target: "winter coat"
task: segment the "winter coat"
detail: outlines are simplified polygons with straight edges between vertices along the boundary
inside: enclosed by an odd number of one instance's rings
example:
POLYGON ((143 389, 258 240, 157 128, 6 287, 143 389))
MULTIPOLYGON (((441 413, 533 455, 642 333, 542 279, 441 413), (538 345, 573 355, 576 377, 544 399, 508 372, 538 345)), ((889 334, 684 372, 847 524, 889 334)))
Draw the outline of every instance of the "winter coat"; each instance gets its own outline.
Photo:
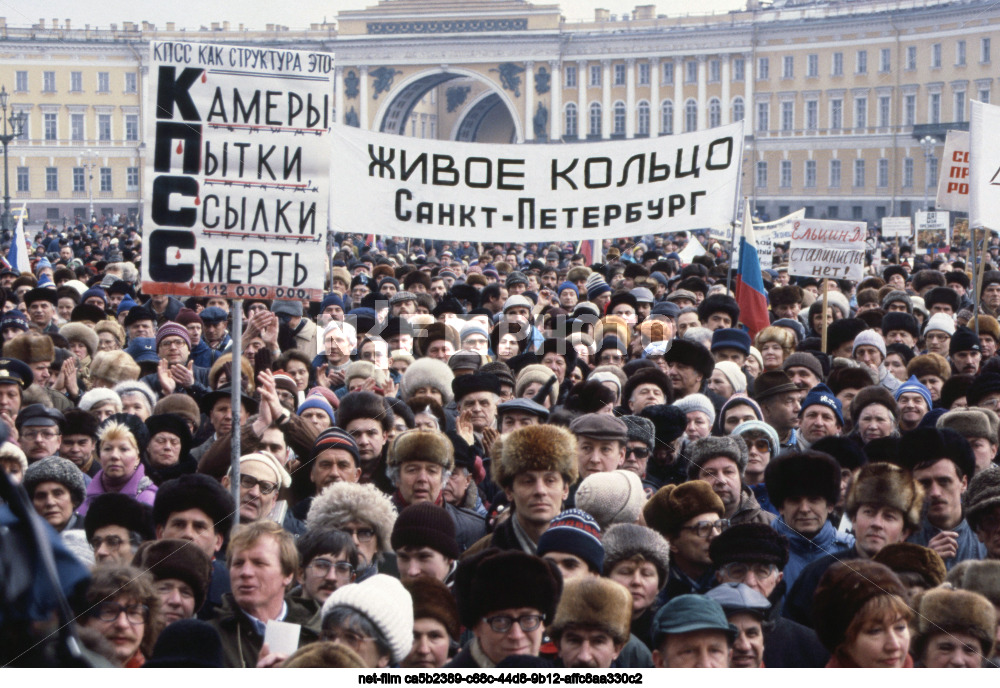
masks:
POLYGON ((497 526, 492 534, 485 535, 465 550, 463 557, 467 557, 489 548, 495 548, 503 550, 523 550, 514 529, 513 520, 517 514, 511 513, 510 517, 497 526))
MULTIPOLYGON (((951 530, 958 533, 957 548, 956 556, 945 560, 946 569, 950 571, 956 564, 968 559, 985 559, 987 552, 985 545, 981 543, 964 517, 961 522, 951 530)), ((921 528, 908 538, 908 542, 921 545, 926 547, 931 539, 942 531, 930 523, 925 516, 921 523, 921 528)))
POLYGON ((828 554, 841 555, 853 547, 855 540, 853 536, 837 532, 832 523, 826 521, 819 532, 813 538, 806 538, 786 524, 782 516, 770 524, 776 531, 784 535, 789 540, 789 560, 783 571, 785 581, 790 590, 794 585, 795 581, 804 568, 810 563, 828 554))
POLYGON ((824 556, 812 562, 803 569, 785 599, 782 613, 784 617, 810 628, 814 626, 812 615, 813 596, 820 580, 825 573, 835 562, 859 559, 860 555, 855 547, 848 551, 841 554, 824 556))
POLYGON ((740 503, 735 513, 729 520, 732 525, 747 523, 755 523, 769 525, 775 520, 775 515, 767 511, 763 510, 761 506, 758 502, 754 493, 748 486, 742 484, 741 489, 741 498, 740 503))
POLYGON ((763 659, 765 667, 778 668, 819 668, 825 666, 830 656, 813 629, 781 616, 782 598, 786 589, 782 580, 769 598, 773 604, 769 613, 768 623, 764 624, 764 648, 763 659))
MULTIPOLYGON (((190 387, 183 389, 178 388, 174 391, 185 393, 197 400, 212 391, 209 382, 208 377, 209 369, 194 365, 193 368, 193 374, 194 380, 190 387)), ((141 378, 141 381, 147 384, 157 396, 157 398, 162 398, 165 394, 159 380, 158 373, 151 373, 141 378)))
POLYGON ((195 366, 210 369, 213 364, 222 354, 220 352, 209 347, 203 339, 199 339, 198 345, 193 348, 190 353, 190 359, 194 362, 195 366))
MULTIPOLYGON (((117 492, 131 497, 141 503, 152 507, 158 488, 150 478, 146 476, 144 466, 140 463, 128 482, 117 492)), ((86 496, 82 504, 77 510, 78 515, 85 516, 93 499, 103 494, 111 492, 103 486, 103 468, 94 478, 87 487, 86 496)))
MULTIPOLYGON (((223 601, 223 606, 218 616, 209 622, 219 634, 222 642, 224 666, 231 668, 255 668, 264 637, 258 633, 249 617, 235 602, 232 594, 225 594, 223 601)), ((318 640, 320 628, 319 614, 310 611, 290 597, 286 597, 287 613, 283 621, 301 625, 299 647, 318 640)))

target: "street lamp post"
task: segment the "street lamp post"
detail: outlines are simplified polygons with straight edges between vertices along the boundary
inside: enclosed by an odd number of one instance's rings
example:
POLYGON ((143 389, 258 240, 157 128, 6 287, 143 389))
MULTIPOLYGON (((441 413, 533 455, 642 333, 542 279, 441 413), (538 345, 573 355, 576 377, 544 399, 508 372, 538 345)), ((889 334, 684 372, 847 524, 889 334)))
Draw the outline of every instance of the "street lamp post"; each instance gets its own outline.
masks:
POLYGON ((9 187, 8 145, 12 140, 18 137, 23 133, 26 116, 24 112, 14 114, 12 105, 10 118, 7 117, 7 110, 9 95, 4 86, 0 86, 0 111, 3 122, 3 132, 0 136, 0 142, 3 146, 4 164, 4 209, 0 221, 0 225, 5 239, 9 237, 9 233, 12 229, 12 220, 9 187))
POLYGON ((931 170, 930 161, 932 160, 938 141, 934 136, 926 135, 920 141, 920 145, 923 151, 925 162, 925 171, 924 200, 923 207, 924 211, 929 211, 929 189, 931 182, 931 170))
POLYGON ((88 172, 89 215, 87 223, 88 227, 94 220, 93 184, 93 173, 95 152, 92 150, 87 150, 87 161, 86 165, 88 172))

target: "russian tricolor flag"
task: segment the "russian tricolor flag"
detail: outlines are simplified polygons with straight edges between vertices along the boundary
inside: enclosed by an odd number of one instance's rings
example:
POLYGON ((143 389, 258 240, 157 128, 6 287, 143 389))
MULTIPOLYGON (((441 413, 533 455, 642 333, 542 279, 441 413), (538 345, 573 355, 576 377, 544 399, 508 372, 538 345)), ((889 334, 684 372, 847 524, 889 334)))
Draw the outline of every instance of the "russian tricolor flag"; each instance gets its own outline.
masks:
POLYGON ((766 293, 764 287, 757 248, 753 232, 751 212, 749 198, 745 205, 742 233, 739 240, 739 261, 734 286, 735 298, 740 308, 740 319, 747 328, 751 339, 761 330, 770 325, 766 293))
POLYGON ((31 274, 31 266, 24 227, 24 219, 26 211, 26 203, 20 215, 6 260, 10 267, 18 271, 22 274, 31 274))

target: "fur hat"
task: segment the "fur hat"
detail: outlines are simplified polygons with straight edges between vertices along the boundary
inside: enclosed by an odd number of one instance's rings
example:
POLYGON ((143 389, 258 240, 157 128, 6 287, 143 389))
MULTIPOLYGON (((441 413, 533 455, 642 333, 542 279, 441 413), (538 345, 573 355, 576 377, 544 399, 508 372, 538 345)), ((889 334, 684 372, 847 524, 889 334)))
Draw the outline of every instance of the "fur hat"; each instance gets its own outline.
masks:
POLYGON ((996 507, 1000 506, 1000 467, 993 464, 973 476, 964 495, 965 511, 965 517, 973 531, 977 530, 983 518, 987 517, 996 507))
POLYGON ((872 463, 861 468, 856 474, 846 498, 846 513, 854 520, 859 508, 864 504, 891 507, 903 513, 904 527, 910 530, 919 529, 921 510, 924 499, 924 490, 908 471, 888 463, 872 463))
POLYGON ((132 532, 138 533, 142 540, 154 540, 154 532, 152 518, 152 508, 127 495, 120 493, 106 493, 95 496, 89 505, 84 520, 84 525, 88 542, 93 539, 95 531, 107 525, 115 525, 120 526, 132 532))
POLYGON ((400 384, 400 396, 404 400, 414 396, 415 390, 422 387, 429 387, 437 390, 442 394, 443 406, 449 404, 453 398, 451 383, 455 375, 447 364, 439 360, 425 357, 418 359, 411 364, 403 375, 400 384))
POLYGON ((635 524, 617 524, 608 529, 604 536, 603 541, 605 550, 604 571, 606 577, 618 563, 640 555, 646 560, 654 564, 658 571, 660 588, 665 583, 669 571, 670 555, 670 545, 661 534, 652 528, 635 524))
POLYGON ((691 481, 696 479, 704 463, 714 458, 722 456, 730 459, 737 465, 741 478, 745 472, 748 461, 748 450, 745 442, 740 438, 729 436, 716 437, 709 436, 696 440, 686 446, 686 453, 689 461, 688 472, 688 477, 691 481))
POLYGON ((918 379, 928 375, 936 376, 944 380, 951 378, 951 367, 948 361, 942 355, 935 353, 928 353, 914 357, 907 366, 907 376, 916 376, 918 379))
POLYGON ((622 390, 621 400, 623 405, 628 405, 632 394, 640 385, 647 384, 653 384, 657 386, 662 390, 665 400, 669 403, 674 397, 671 383, 668 377, 659 368, 653 367, 647 367, 637 371, 628 378, 622 390))
POLYGON ((928 588, 940 585, 944 582, 948 572, 944 562, 935 551, 927 547, 907 542, 885 545, 872 559, 877 562, 884 564, 898 574, 903 573, 915 573, 921 576, 928 588))
POLYGON ((431 618, 441 623, 445 628, 451 639, 457 641, 461 630, 461 624, 457 604, 451 591, 442 581, 426 576, 421 576, 403 583, 410 594, 413 602, 413 615, 415 621, 422 618, 431 618))
POLYGON ((894 572, 885 565, 865 560, 852 560, 842 563, 835 563, 828 569, 819 582, 814 595, 813 616, 818 637, 829 652, 834 653, 845 640, 847 630, 854 618, 870 599, 883 595, 894 595, 904 600, 908 598, 906 589, 894 572))
POLYGON ((930 638, 938 634, 960 633, 970 635, 979 641, 981 652, 984 658, 990 658, 994 647, 997 618, 997 613, 990 601, 978 593, 941 587, 929 590, 921 595, 917 604, 917 632, 914 638, 913 652, 918 657, 922 655, 930 638))
POLYGON ((78 507, 85 499, 87 489, 83 474, 75 464, 67 459, 54 456, 49 456, 33 463, 24 471, 22 485, 29 497, 33 497, 34 489, 43 482, 55 482, 63 485, 69 491, 74 507, 78 507))
POLYGON ((635 523, 642 512, 646 497, 641 481, 635 472, 620 469, 615 471, 598 472, 586 477, 580 484, 575 495, 575 506, 593 516, 603 531, 615 523, 635 523))
POLYGON ((686 414, 671 404, 660 404, 645 407, 640 413, 640 417, 649 419, 654 425, 656 444, 666 444, 672 442, 684 434, 687 422, 686 414))
POLYGON ((765 470, 765 482, 772 504, 779 509, 787 498, 802 496, 824 498, 830 506, 835 505, 839 499, 841 488, 841 467, 830 455, 816 451, 790 452, 771 460, 765 470))
POLYGON ((866 367, 840 366, 834 368, 831 372, 828 378, 827 385, 832 392, 836 395, 846 389, 862 389, 878 383, 871 371, 866 367))
POLYGON ((17 359, 27 364, 55 360, 55 348, 51 338, 47 335, 33 332, 28 332, 18 335, 3 344, 3 356, 17 359))
POLYGON ((154 580, 177 579, 189 585, 195 596, 195 611, 199 610, 204 603, 209 587, 212 571, 212 565, 208 556, 200 549, 189 541, 176 539, 166 539, 143 543, 137 550, 132 561, 132 565, 152 574, 154 580))
POLYGON ((454 470, 454 448, 448 437, 442 432, 431 430, 414 429, 405 431, 394 439, 389 452, 387 462, 389 467, 396 468, 409 461, 426 461, 440 465, 447 472, 454 470))
POLYGON ((566 627, 581 626, 590 629, 598 629, 607 633, 616 644, 623 644, 629 639, 632 607, 632 597, 630 592, 621 584, 606 578, 580 578, 566 583, 554 620, 549 630, 551 636, 557 643, 566 627))
POLYGON ((678 533, 681 526, 691 518, 705 513, 714 512, 722 519, 725 514, 725 506, 708 482, 700 480, 691 480, 680 485, 668 485, 660 488, 648 501, 643 509, 643 513, 646 524, 666 538, 672 537, 678 533))
POLYGON ((715 367, 715 360, 708 348, 696 342, 675 338, 664 356, 664 360, 668 363, 677 363, 689 365, 705 379, 710 378, 715 367))
POLYGON ((967 439, 980 438, 986 439, 992 444, 996 444, 998 440, 998 426, 1000 426, 1000 419, 994 411, 990 409, 977 407, 959 408, 947 412, 938 419, 936 427, 952 429, 967 439))
POLYGON ((71 322, 64 325, 59 329, 59 333, 69 341, 77 341, 81 342, 86 346, 89 356, 93 357, 97 350, 99 345, 99 339, 98 335, 94 329, 82 323, 76 322, 71 322))
POLYGON ((655 445, 655 427, 652 421, 644 417, 632 415, 620 416, 628 428, 628 441, 644 442, 652 451, 655 445))
POLYGON ((90 367, 91 378, 103 380, 114 385, 124 381, 133 381, 138 380, 141 371, 139 366, 129 354, 122 350, 102 351, 96 353, 93 358, 90 367))
MULTIPOLYGON (((529 364, 520 370, 517 375, 515 383, 515 397, 520 397, 525 389, 531 384, 536 382, 544 385, 551 379, 556 376, 554 372, 546 366, 539 364, 529 364)), ((552 408, 556 405, 559 392, 559 382, 557 381, 552 384, 547 395, 551 403, 552 408)))
POLYGON ((566 429, 552 425, 534 425, 515 430, 504 437, 501 456, 492 461, 492 478, 501 488, 509 488, 517 474, 529 470, 558 471, 562 475, 567 485, 575 483, 578 477, 578 462, 575 436, 566 429))
POLYGON ((166 414, 173 414, 178 415, 197 426, 201 424, 201 414, 196 401, 191 397, 185 394, 179 393, 176 393, 165 396, 157 401, 153 409, 153 415, 166 414))
POLYGON ((349 521, 356 520, 368 524, 375 529, 378 549, 387 553, 391 548, 391 535, 396 516, 396 512, 389 497, 372 484, 338 482, 328 486, 312 502, 306 520, 307 529, 311 531, 318 529, 329 530, 342 528, 349 521))
POLYGON ((476 626, 482 618, 495 611, 524 607, 537 609, 548 619, 553 618, 562 590, 562 577, 554 563, 518 550, 499 550, 491 548, 462 560, 456 570, 453 589, 457 599, 462 624, 471 629, 476 626))
POLYGON ((987 598, 995 606, 1000 606, 1000 561, 994 560, 966 560, 956 564, 947 574, 946 581, 956 588, 976 592, 987 598))
MULTIPOLYGON (((995 340, 1000 341, 1000 322, 995 318, 988 315, 982 314, 978 316, 978 330, 980 335, 989 335, 995 340)), ((975 330, 975 322, 970 320, 969 327, 975 330)))
POLYGON ((353 650, 345 645, 328 641, 315 641, 301 647, 279 666, 283 668, 295 668, 318 669, 343 668, 360 669, 367 668, 368 664, 353 650))
POLYGON ((853 342, 854 338, 868 327, 866 323, 859 319, 846 317, 840 320, 836 320, 828 326, 828 334, 827 349, 826 353, 831 353, 847 342, 853 342))
POLYGON ((972 476, 975 471, 975 459, 969 442, 952 429, 918 428, 901 436, 899 455, 903 466, 911 470, 922 465, 929 465, 943 459, 951 460, 956 465, 959 476, 972 476))
POLYGON ((738 323, 740 314, 740 308, 736 301, 733 297, 722 294, 713 294, 705 298, 697 307, 699 319, 702 323, 706 323, 712 314, 718 312, 722 312, 729 316, 733 327, 738 323))
POLYGON ((712 540, 709 546, 709 554, 713 565, 718 568, 733 562, 751 563, 762 562, 775 564, 779 570, 784 568, 789 559, 789 544, 787 538, 766 524, 749 522, 733 525, 712 540))
POLYGON ((412 598, 399 580, 386 574, 377 574, 359 583, 342 586, 332 593, 323 604, 321 611, 321 618, 326 618, 336 607, 347 607, 360 613, 373 623, 386 639, 391 653, 390 664, 398 665, 410 653, 413 640, 413 609, 412 598))
POLYGON ((859 391, 850 404, 850 417, 856 425, 859 418, 863 410, 868 406, 872 404, 880 404, 889 410, 895 420, 898 418, 898 405, 890 392, 882 386, 876 385, 872 385, 863 388, 859 391))
POLYGON ((390 428, 393 417, 392 411, 385 407, 383 397, 371 392, 357 391, 345 395, 341 400, 336 415, 336 423, 338 427, 346 430, 348 425, 355 419, 372 419, 381 423, 384 429, 390 428))
POLYGON ((213 523, 217 534, 227 535, 230 531, 232 519, 235 509, 235 504, 230 491, 225 489, 218 480, 203 474, 194 473, 182 475, 177 478, 165 481, 159 488, 155 496, 153 507, 153 521, 156 526, 164 526, 172 513, 196 509, 203 511, 213 523))
POLYGON ((803 289, 797 285, 782 286, 774 287, 768 292, 769 301, 772 309, 776 306, 799 304, 803 304, 803 289))

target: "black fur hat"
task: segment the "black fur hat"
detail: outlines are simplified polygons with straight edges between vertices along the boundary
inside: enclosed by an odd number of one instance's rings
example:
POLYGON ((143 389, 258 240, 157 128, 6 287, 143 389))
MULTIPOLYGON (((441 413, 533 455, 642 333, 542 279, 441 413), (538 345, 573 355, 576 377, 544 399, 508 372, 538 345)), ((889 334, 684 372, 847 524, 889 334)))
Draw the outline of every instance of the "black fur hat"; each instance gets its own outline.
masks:
POLYGON ((790 452, 771 461, 765 471, 765 481, 769 495, 773 504, 780 509, 786 499, 800 496, 821 497, 831 506, 838 502, 840 494, 841 469, 837 462, 829 455, 818 451, 790 452))

